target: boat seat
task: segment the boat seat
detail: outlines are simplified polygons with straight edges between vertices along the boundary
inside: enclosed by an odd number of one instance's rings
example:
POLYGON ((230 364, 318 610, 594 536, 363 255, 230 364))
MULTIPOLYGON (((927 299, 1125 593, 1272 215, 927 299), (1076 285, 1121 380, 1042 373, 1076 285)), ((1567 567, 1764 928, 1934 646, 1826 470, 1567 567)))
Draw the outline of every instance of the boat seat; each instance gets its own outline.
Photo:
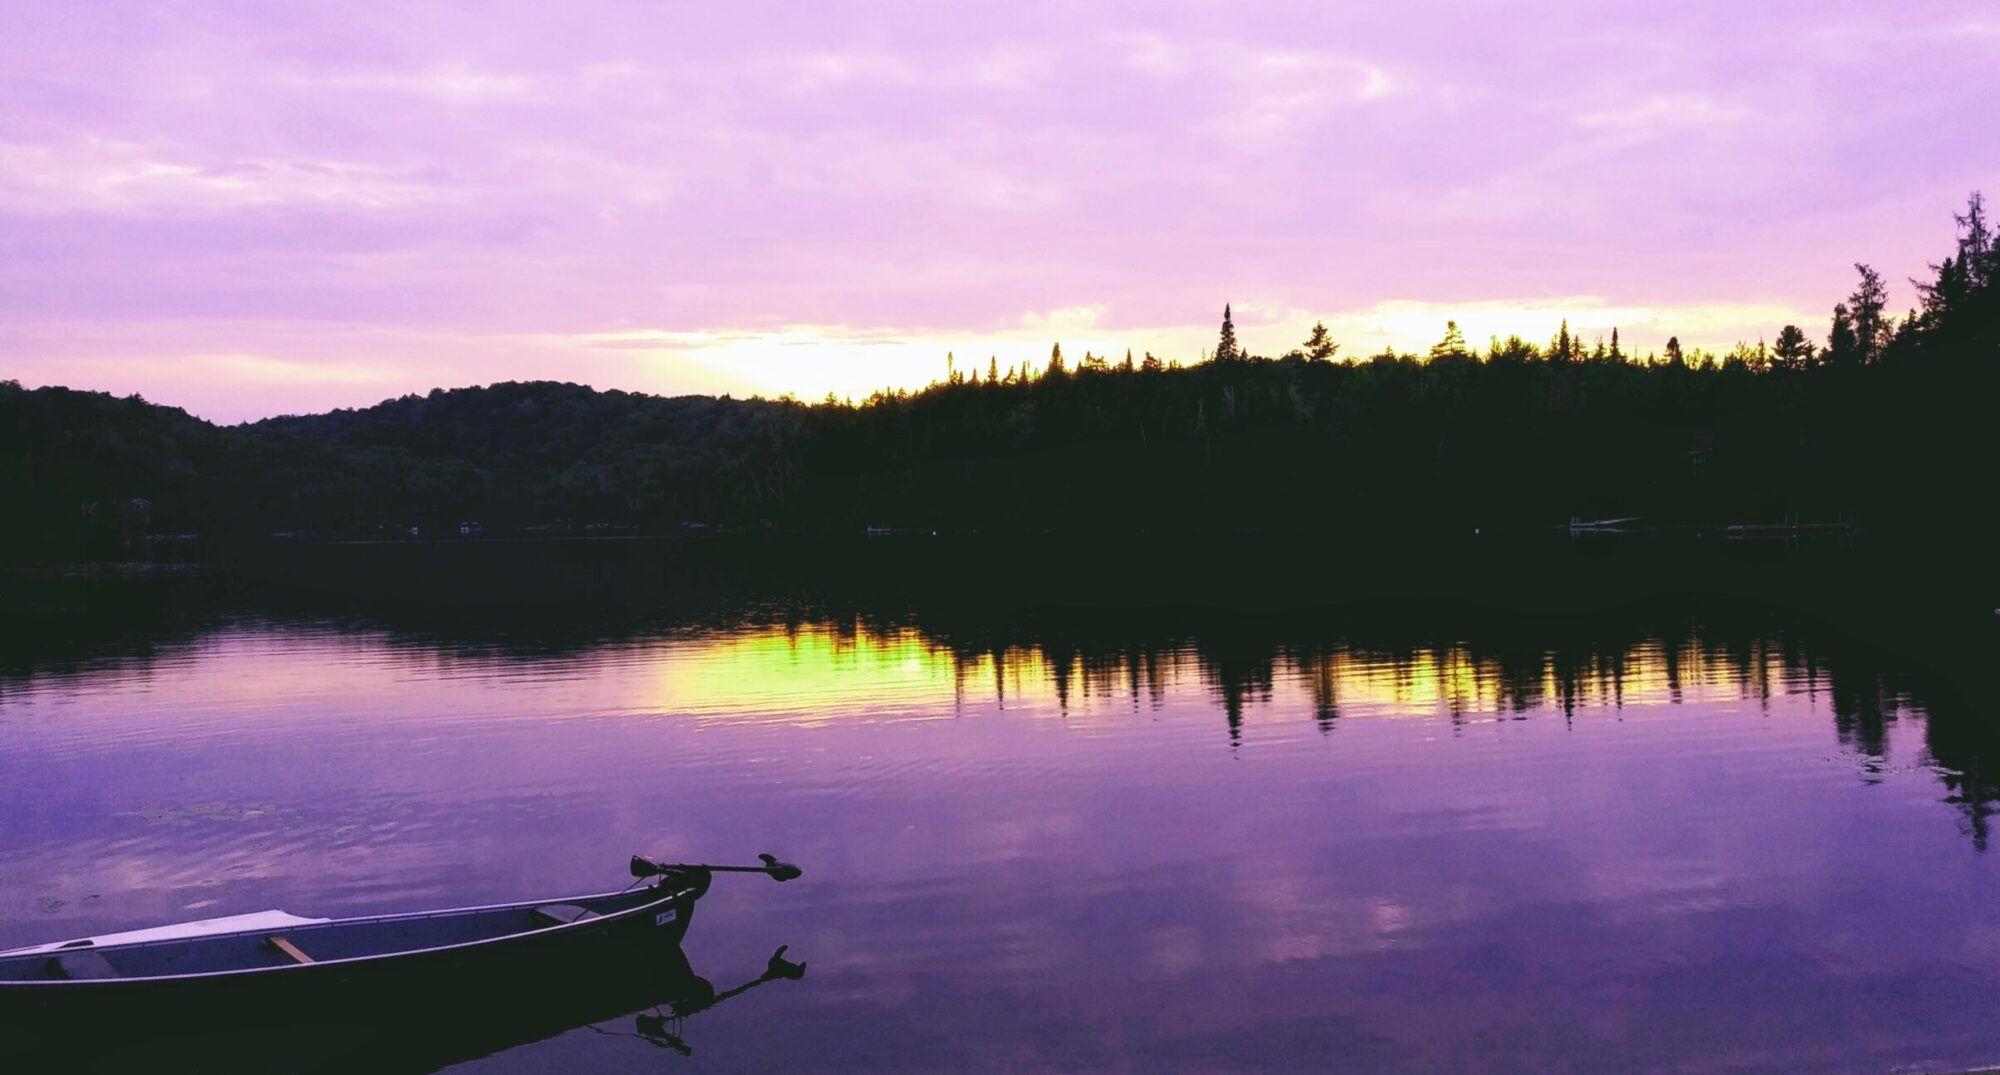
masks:
POLYGON ((114 979, 122 976, 101 952, 89 949, 77 949, 61 952, 51 957, 48 963, 51 976, 60 979, 73 980, 114 979))
POLYGON ((280 935, 271 935, 266 938, 266 942, 298 964, 310 964, 315 961, 288 939, 280 935))
POLYGON ((574 904, 550 904, 534 908, 532 913, 537 920, 549 925, 563 925, 600 917, 596 912, 574 904))

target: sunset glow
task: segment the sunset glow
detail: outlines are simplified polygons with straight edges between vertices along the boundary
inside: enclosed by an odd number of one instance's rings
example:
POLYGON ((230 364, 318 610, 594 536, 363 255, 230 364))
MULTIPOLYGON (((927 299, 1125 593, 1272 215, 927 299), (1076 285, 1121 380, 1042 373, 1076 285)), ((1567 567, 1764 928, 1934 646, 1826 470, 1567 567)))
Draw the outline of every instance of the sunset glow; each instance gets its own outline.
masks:
POLYGON ((1859 259, 1882 267, 1895 309, 1914 301, 1906 284, 1953 234, 1947 208, 2000 174, 2000 148, 1968 136, 1965 117, 2000 90, 2000 37, 1988 3, 1947 1, 1904 10, 1847 1, 1778 9, 1703 2, 1646 10, 1567 2, 1483 5, 954 5, 887 12, 864 6, 457 5, 346 5, 314 15, 208 3, 79 5, 29 1, 0 12, 0 231, 0 379, 133 393, 224 421, 356 405, 437 387, 544 378, 652 392, 856 397, 942 379, 948 352, 963 370, 1044 362, 1050 348, 1199 361, 1226 301, 1251 352, 1282 355, 1323 319, 1348 356, 1427 349, 1453 317, 1475 345, 1511 332, 1545 342, 1565 317, 1586 340, 1618 326, 1628 350, 1657 351, 1669 335, 1718 352, 1796 321, 1817 339, 1859 259))

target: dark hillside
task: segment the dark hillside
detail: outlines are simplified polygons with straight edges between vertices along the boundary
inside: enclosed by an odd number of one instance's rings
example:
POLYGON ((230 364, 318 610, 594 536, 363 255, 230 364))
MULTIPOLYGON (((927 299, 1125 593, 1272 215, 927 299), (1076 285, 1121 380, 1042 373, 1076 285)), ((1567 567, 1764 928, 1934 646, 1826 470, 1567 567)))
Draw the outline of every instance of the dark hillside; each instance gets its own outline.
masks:
POLYGON ((452 390, 396 399, 363 409, 267 420, 247 427, 254 434, 271 433, 313 440, 338 450, 372 478, 370 503, 351 524, 389 523, 451 529, 468 520, 496 530, 564 523, 583 527, 594 523, 665 527, 686 520, 738 520, 759 517, 783 497, 803 410, 798 405, 694 396, 667 398, 553 382, 531 382, 452 390))

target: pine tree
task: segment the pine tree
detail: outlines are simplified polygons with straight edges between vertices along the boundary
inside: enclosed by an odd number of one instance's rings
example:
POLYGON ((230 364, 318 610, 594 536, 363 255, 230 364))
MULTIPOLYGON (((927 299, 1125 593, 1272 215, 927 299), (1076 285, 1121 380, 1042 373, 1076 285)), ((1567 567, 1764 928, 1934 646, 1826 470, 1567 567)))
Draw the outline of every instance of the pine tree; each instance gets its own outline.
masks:
POLYGON ((990 355, 989 362, 989 368, 987 376, 987 380, 989 384, 993 384, 998 383, 998 378, 997 355, 990 355))
POLYGON ((1618 327, 1614 326, 1611 338, 1609 355, 1609 359, 1614 362, 1623 362, 1625 357, 1621 349, 1618 327))
POLYGON ((2000 275, 2000 251, 1988 222, 1982 194, 1975 192, 1969 196, 1966 213, 1953 215, 1959 231, 1955 254, 1930 267, 1935 275, 1932 281, 1913 281, 1920 295, 1922 310, 1904 322, 1904 329, 1897 337, 1899 343, 1906 340, 1918 350, 1965 359, 2000 356, 2000 275))
POLYGON ((1753 372, 1762 372, 1768 369, 1768 351, 1762 339, 1754 348, 1746 342, 1739 340, 1731 350, 1721 359, 1723 368, 1733 370, 1745 370, 1753 372))
POLYGON ((1866 264, 1856 262, 1855 267, 1861 278, 1857 288, 1848 299, 1859 361, 1864 364, 1872 363, 1879 359, 1894 331, 1894 319, 1882 316, 1886 303, 1886 288, 1879 273, 1866 264))
POLYGON ((1831 366, 1844 367, 1858 364, 1861 360, 1861 350, 1853 320, 1848 307, 1844 302, 1834 307, 1829 338, 1824 355, 1825 362, 1831 366))
POLYGON ((1537 361, 1541 356, 1539 349, 1516 334, 1511 334, 1503 341, 1497 335, 1489 338, 1487 361, 1492 364, 1517 364, 1537 361))
POLYGON ((1686 363, 1681 344, 1677 336, 1670 336, 1665 347, 1665 354, 1667 365, 1675 367, 1684 367, 1686 363))
POLYGON ((1554 363, 1569 363, 1575 356, 1574 344, 1567 327, 1567 321, 1565 317, 1561 323, 1559 334, 1552 343, 1548 355, 1550 361, 1554 363))
POLYGON ((1464 337, 1455 320, 1448 320, 1446 333, 1442 339, 1430 349, 1429 356, 1432 361, 1466 358, 1470 357, 1464 337))
POLYGON ((1216 362, 1226 362, 1240 358, 1241 354, 1234 329, 1231 308, 1227 303, 1220 331, 1219 342, 1214 357, 1216 362))
POLYGON ((1151 373, 1162 371, 1165 367, 1160 359, 1149 351, 1144 354, 1141 366, 1142 371, 1151 373))
POLYGON ((1787 324, 1779 331, 1773 346, 1773 367, 1782 370, 1802 370, 1813 363, 1816 349, 1797 325, 1787 324))
POLYGON ((1322 321, 1317 320, 1304 344, 1304 352, 1307 358, 1314 361, 1329 361, 1338 349, 1338 344, 1332 341, 1329 333, 1322 321))
POLYGON ((1059 342, 1053 346, 1049 363, 1042 376, 1043 380, 1059 379, 1065 375, 1066 369, 1059 342))
POLYGON ((1967 212, 1963 215, 1954 214, 1954 219, 1962 232, 1958 245, 1960 263, 1972 288, 1977 289, 1993 282, 1993 276, 2000 268, 2000 246, 1996 246, 1994 233, 1989 227, 1984 209, 1983 193, 1975 191, 1969 196, 1967 212))
POLYGON ((1125 372, 1131 372, 1135 369, 1134 362, 1134 358, 1131 350, 1128 346, 1121 369, 1125 372))

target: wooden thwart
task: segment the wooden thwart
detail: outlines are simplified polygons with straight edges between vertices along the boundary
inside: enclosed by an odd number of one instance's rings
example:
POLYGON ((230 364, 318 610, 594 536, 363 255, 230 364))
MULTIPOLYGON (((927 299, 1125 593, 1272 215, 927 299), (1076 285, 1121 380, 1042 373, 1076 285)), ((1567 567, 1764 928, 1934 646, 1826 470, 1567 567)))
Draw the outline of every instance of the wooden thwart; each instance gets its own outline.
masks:
POLYGON ((597 913, 579 905, 571 904, 550 904, 534 908, 533 915, 537 920, 547 925, 564 925, 598 917, 597 913))
POLYGON ((310 964, 315 961, 286 938, 280 935, 272 935, 266 938, 269 944, 299 964, 310 964))
POLYGON ((50 959, 51 977, 69 980, 111 979, 120 977, 119 973, 101 953, 86 948, 61 952, 50 959))

